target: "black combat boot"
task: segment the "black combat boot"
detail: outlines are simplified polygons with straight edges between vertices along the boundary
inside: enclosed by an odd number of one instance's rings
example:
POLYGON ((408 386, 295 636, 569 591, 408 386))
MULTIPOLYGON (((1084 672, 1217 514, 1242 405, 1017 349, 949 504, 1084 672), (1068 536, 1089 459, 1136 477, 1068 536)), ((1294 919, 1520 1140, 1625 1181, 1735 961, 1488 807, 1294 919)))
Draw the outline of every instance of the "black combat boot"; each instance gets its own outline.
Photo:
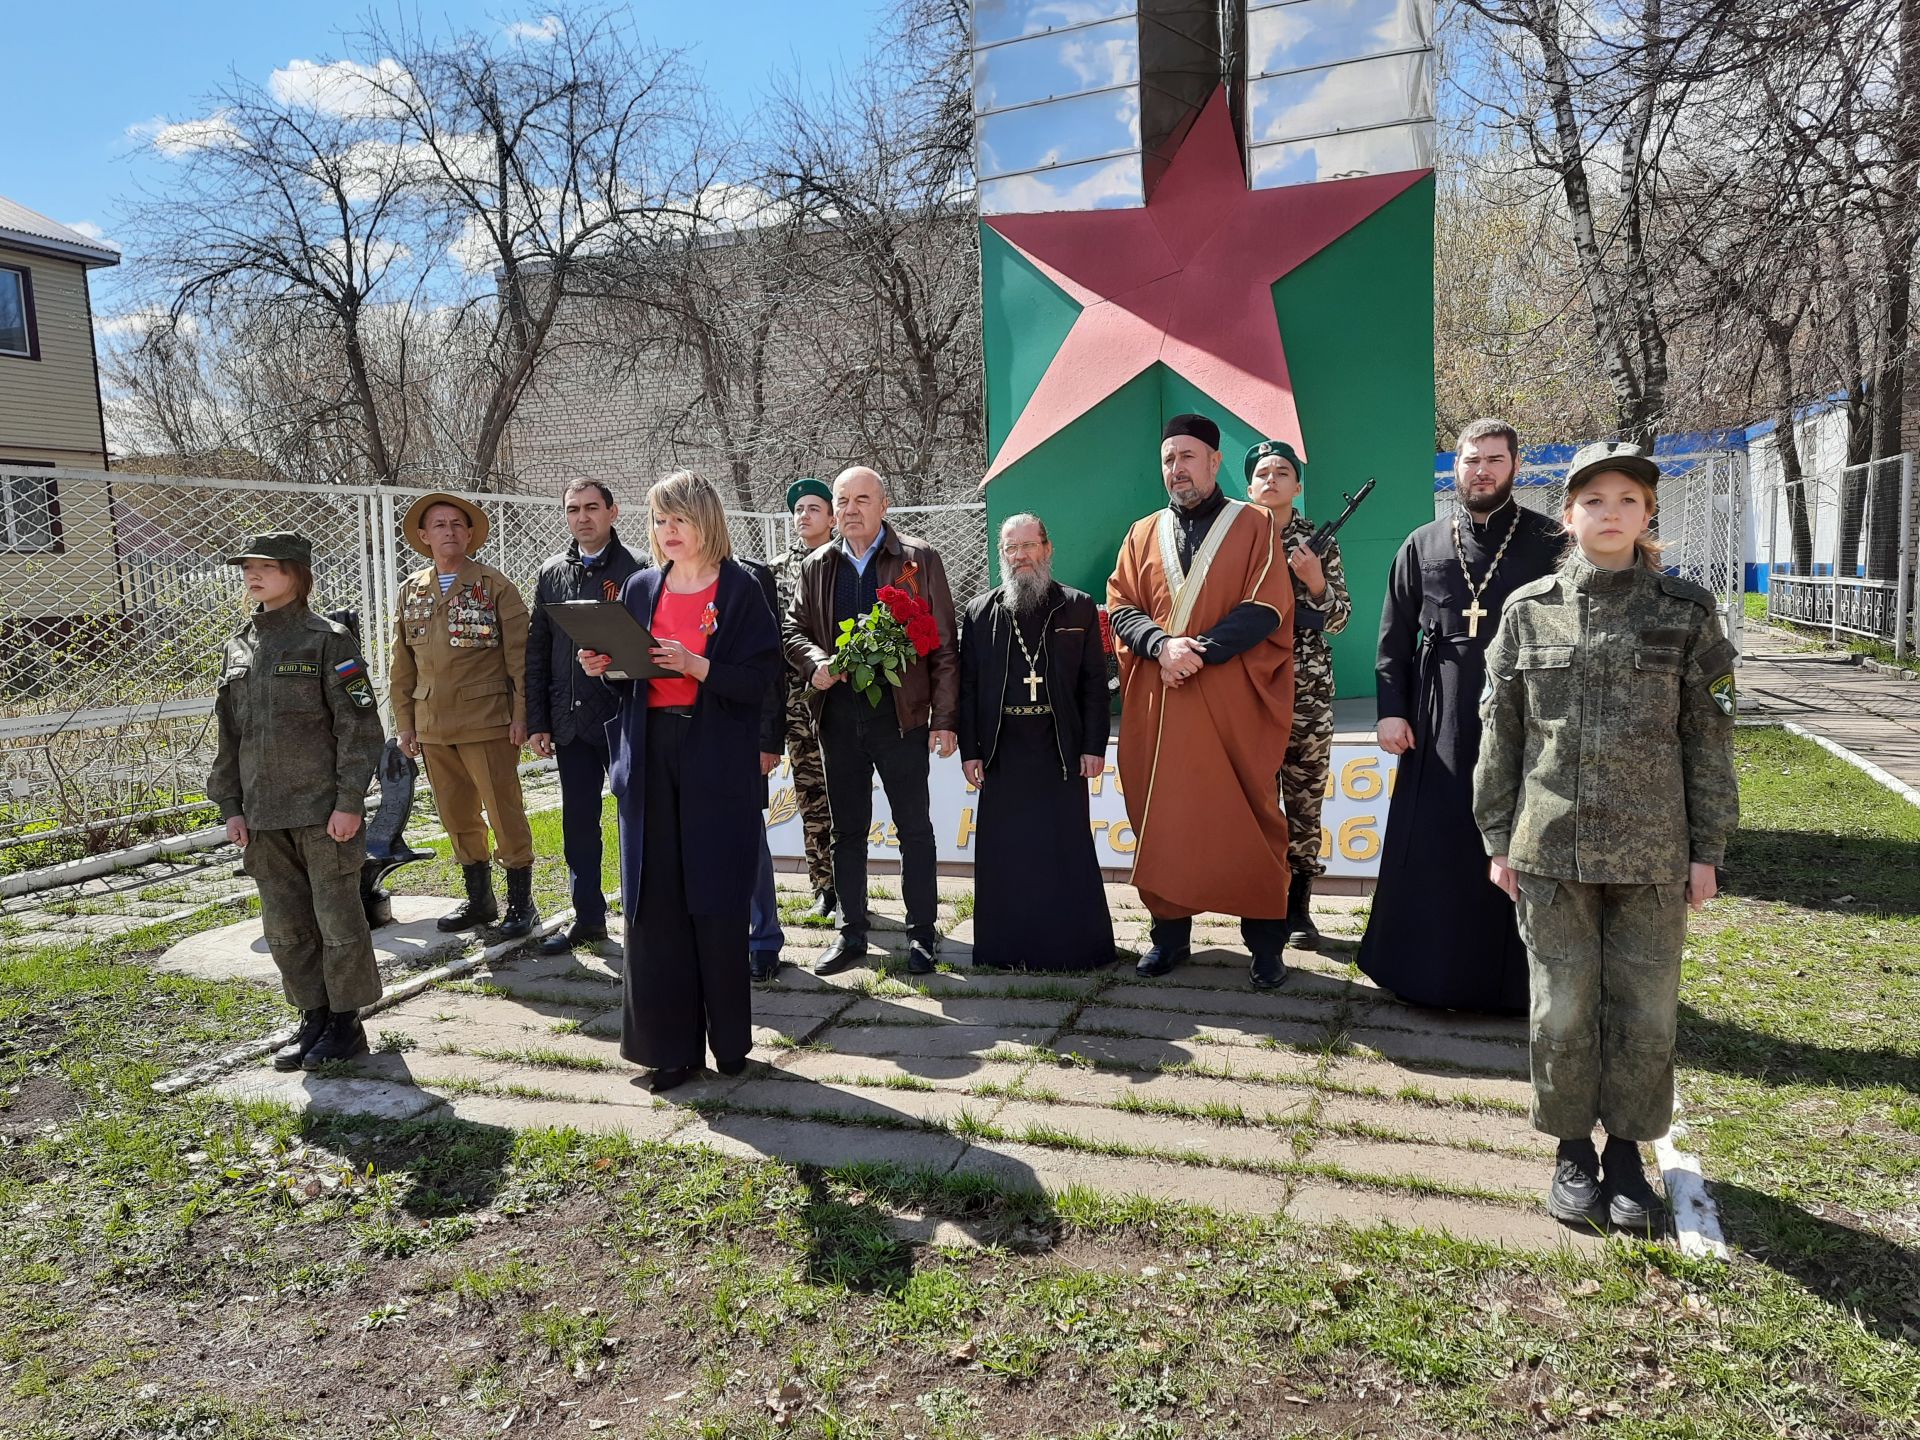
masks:
POLYGON ((529 865, 506 870, 507 910, 498 927, 491 932, 489 938, 495 941, 520 939, 530 935, 540 920, 531 891, 532 867, 529 865))
POLYGON ((436 922, 436 928, 444 934, 475 928, 492 923, 499 915, 491 884, 491 863, 486 861, 461 865, 467 898, 462 905, 436 922))
POLYGON ((1305 950, 1318 950, 1322 937, 1314 923, 1311 912, 1313 875, 1295 870, 1291 876, 1287 912, 1287 924, 1290 932, 1288 943, 1294 947, 1305 950))
POLYGON ((1573 1140, 1561 1140, 1557 1148, 1555 1171, 1547 1199, 1547 1209, 1554 1218, 1572 1227, 1599 1229, 1607 1219, 1607 1205, 1602 1195, 1599 1180, 1600 1162, 1590 1137, 1573 1140))
POLYGON ((1667 1223, 1667 1207, 1652 1187, 1645 1173, 1639 1145, 1632 1141, 1609 1136, 1602 1157, 1602 1191, 1608 1220, 1615 1228, 1643 1236, 1663 1232, 1667 1223))
POLYGON ((837 908, 837 898, 832 886, 817 893, 815 905, 808 913, 809 917, 824 920, 831 920, 837 908))
POLYGON ((306 1054, 301 1064, 303 1069, 311 1070, 333 1061, 342 1061, 366 1054, 369 1048, 365 1031, 357 1011, 328 1013, 324 1033, 306 1054))
POLYGON ((273 1066, 278 1071, 286 1072, 300 1069, 306 1055, 321 1037, 326 1028, 329 1014, 327 1006, 323 1005, 317 1008, 304 1010, 302 1022, 289 1042, 276 1051, 273 1057, 273 1066))

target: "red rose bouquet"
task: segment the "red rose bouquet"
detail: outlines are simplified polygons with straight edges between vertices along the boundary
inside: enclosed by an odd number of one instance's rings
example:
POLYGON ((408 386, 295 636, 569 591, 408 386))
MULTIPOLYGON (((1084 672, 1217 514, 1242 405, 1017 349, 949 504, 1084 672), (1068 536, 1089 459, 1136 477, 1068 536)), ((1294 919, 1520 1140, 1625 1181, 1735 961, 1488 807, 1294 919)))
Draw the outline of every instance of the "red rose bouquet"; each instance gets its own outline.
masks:
POLYGON ((886 687, 898 687, 908 666, 936 649, 940 643, 937 625, 926 602, 906 588, 886 585, 877 591, 877 602, 867 616, 842 622, 829 668, 832 673, 845 675, 856 690, 876 708, 886 687))

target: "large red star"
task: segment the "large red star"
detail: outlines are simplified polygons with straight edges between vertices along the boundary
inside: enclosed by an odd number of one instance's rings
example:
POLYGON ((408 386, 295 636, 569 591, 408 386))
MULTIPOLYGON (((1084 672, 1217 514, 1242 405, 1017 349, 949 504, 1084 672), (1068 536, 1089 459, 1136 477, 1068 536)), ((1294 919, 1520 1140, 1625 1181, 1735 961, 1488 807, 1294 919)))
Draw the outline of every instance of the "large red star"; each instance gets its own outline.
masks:
POLYGON ((1145 209, 995 217, 986 222, 1083 308, 990 466, 986 479, 992 479, 1153 364, 1164 363, 1265 437, 1286 439, 1304 449, 1271 294, 1271 285, 1417 182, 1427 172, 1413 171, 1262 191, 1247 189, 1223 89, 1204 107, 1145 209))

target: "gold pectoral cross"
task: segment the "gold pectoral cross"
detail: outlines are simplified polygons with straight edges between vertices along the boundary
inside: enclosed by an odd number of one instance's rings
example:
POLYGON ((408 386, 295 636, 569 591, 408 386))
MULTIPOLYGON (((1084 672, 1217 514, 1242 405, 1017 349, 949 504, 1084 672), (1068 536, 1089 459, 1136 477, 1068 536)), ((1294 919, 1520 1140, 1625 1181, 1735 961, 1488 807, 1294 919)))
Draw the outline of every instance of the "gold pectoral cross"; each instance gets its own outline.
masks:
POLYGON ((1024 682, 1029 692, 1029 703, 1037 702, 1038 691, 1043 680, 1034 668, 1030 667, 1028 675, 1024 678, 1024 682))
POLYGON ((1478 597, 1473 597, 1473 603, 1463 611, 1469 625, 1468 634, 1470 638, 1477 638, 1479 620, 1490 613, 1480 605, 1478 597))

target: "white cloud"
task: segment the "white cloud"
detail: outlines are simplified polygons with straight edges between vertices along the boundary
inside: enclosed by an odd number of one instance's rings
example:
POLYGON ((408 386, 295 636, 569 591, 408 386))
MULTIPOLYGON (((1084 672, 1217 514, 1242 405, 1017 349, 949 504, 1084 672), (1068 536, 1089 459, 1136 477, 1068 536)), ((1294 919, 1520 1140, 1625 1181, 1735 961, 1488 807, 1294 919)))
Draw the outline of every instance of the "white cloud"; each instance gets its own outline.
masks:
POLYGON ((346 60, 323 63, 296 58, 270 74, 268 87, 272 97, 281 104, 302 107, 346 118, 391 116, 403 108, 399 96, 406 96, 412 83, 404 68, 395 60, 383 59, 371 66, 346 60))
MULTIPOLYGON (((94 320, 94 331, 103 340, 138 340, 170 323, 167 308, 157 305, 148 305, 112 315, 97 315, 94 320)), ((182 334, 195 335, 199 330, 199 322, 190 314, 182 314, 175 323, 182 334)))
POLYGON ((101 227, 93 222, 83 220, 79 221, 64 222, 68 228, 94 242, 116 250, 123 248, 118 243, 107 238, 101 227))
POLYGON ((527 43, 550 43, 562 33, 563 26, 559 16, 549 13, 536 22, 518 21, 509 23, 503 31, 508 38, 527 43))
POLYGON ((226 111, 221 109, 206 117, 180 122, 170 122, 163 114, 129 125, 125 132, 130 139, 152 148, 165 157, 176 158, 197 150, 237 146, 244 143, 226 111))

